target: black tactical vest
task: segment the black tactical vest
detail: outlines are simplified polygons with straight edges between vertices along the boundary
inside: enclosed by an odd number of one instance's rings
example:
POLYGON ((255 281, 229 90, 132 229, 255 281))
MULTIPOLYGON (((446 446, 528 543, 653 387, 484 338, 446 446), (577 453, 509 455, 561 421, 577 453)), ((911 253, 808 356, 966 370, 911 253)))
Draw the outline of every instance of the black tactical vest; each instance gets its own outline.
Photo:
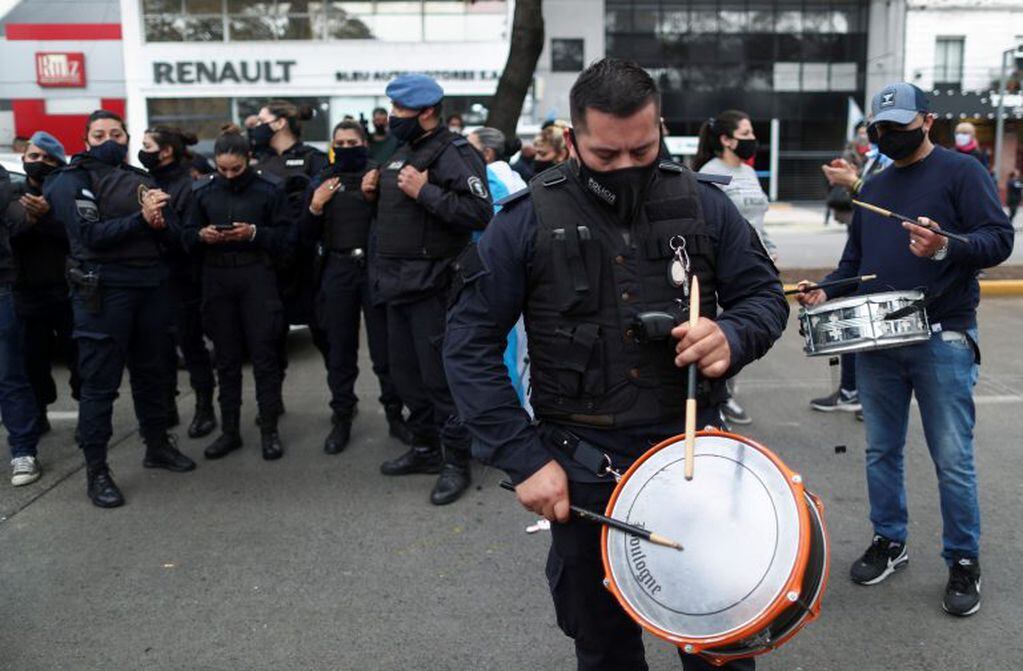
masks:
MULTIPOLYGON (((124 217, 141 212, 140 194, 146 189, 155 187, 155 183, 149 174, 124 163, 114 168, 95 161, 90 161, 81 167, 87 171, 101 220, 124 217)), ((80 260, 99 263, 153 264, 158 261, 161 251, 156 237, 151 229, 145 227, 129 234, 115 246, 97 250, 85 248, 80 260)))
POLYGON ((406 143, 400 146, 391 158, 381 168, 377 216, 379 237, 379 253, 381 257, 416 259, 442 259, 456 256, 471 240, 471 233, 448 225, 428 212, 425 208, 401 191, 397 183, 398 174, 405 165, 411 165, 420 171, 428 169, 437 159, 449 144, 472 149, 467 140, 443 128, 416 144, 406 143))
POLYGON ((373 205, 366 201, 361 189, 363 176, 370 170, 368 168, 360 171, 343 173, 336 175, 340 180, 338 190, 324 208, 324 219, 323 238, 324 248, 329 251, 345 251, 355 248, 367 249, 369 232, 373 217, 373 205))
POLYGON ((258 165, 259 171, 277 177, 289 199, 289 204, 299 212, 303 207, 306 190, 317 167, 313 165, 313 156, 321 152, 311 146, 300 143, 282 154, 271 151, 259 160, 258 165))
MULTIPOLYGON (((530 183, 530 192, 539 223, 534 259, 529 276, 529 295, 525 314, 531 361, 532 404, 538 418, 580 425, 621 428, 668 421, 683 416, 687 371, 674 366, 675 341, 671 338, 642 343, 637 325, 639 314, 652 311, 673 313, 679 322, 688 316, 688 301, 682 288, 676 288, 669 280, 669 267, 674 257, 672 239, 684 238, 692 273, 699 277, 701 292, 701 316, 716 317, 715 245, 703 218, 696 178, 689 170, 669 161, 658 165, 627 242, 611 212, 587 193, 578 180, 573 161, 539 174, 530 183)), ((703 384, 705 403, 710 385, 703 384)))

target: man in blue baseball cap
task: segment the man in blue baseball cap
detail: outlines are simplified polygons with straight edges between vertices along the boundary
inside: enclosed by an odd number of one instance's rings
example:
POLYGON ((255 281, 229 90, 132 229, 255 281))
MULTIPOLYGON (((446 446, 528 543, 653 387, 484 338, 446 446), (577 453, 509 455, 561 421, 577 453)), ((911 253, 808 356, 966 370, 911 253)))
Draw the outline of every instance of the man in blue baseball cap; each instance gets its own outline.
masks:
POLYGON ((925 93, 909 83, 896 83, 883 88, 872 100, 869 136, 894 165, 870 178, 858 193, 861 200, 913 218, 919 223, 901 223, 868 210, 856 210, 840 265, 825 281, 870 273, 878 275, 874 281, 842 289, 817 290, 799 294, 801 304, 813 305, 848 294, 923 289, 932 336, 928 341, 897 348, 858 353, 855 370, 867 433, 866 472, 874 539, 864 555, 851 566, 851 580, 862 585, 876 585, 907 564, 908 515, 903 477, 903 454, 912 395, 917 398, 927 444, 936 467, 943 522, 943 556, 950 569, 942 607, 951 615, 968 616, 980 610, 980 514, 973 456, 974 403, 971 391, 977 380, 980 361, 976 311, 979 300, 978 271, 1002 263, 1012 251, 1014 231, 1001 207, 993 181, 976 159, 934 145, 927 136, 934 122, 925 93), (938 233, 941 229, 960 234, 954 241, 938 233))
POLYGON ((435 506, 454 502, 469 485, 470 438, 456 411, 446 379, 441 353, 445 330, 446 296, 457 272, 453 268, 455 258, 469 243, 473 231, 482 230, 493 216, 484 160, 468 141, 441 125, 443 90, 430 76, 409 73, 391 80, 385 91, 393 103, 388 128, 401 144, 391 158, 381 166, 374 185, 379 191, 377 218, 378 243, 374 260, 374 288, 377 300, 387 303, 390 365, 395 384, 410 413, 407 424, 415 436, 410 451, 381 465, 383 474, 440 473, 430 498, 435 506))

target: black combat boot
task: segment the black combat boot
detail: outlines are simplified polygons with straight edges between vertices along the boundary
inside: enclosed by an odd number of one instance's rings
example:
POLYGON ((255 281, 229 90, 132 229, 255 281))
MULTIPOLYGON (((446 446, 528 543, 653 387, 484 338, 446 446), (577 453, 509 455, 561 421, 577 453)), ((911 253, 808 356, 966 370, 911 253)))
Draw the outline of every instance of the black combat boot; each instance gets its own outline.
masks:
POLYGON ((143 464, 145 468, 159 468, 175 472, 187 472, 195 469, 196 465, 194 461, 179 451, 171 437, 167 433, 146 440, 146 452, 143 464))
POLYGON ((124 505, 125 501, 123 495, 112 478, 106 462, 95 466, 87 466, 87 494, 94 505, 103 508, 112 508, 124 505))
POLYGON ((424 439, 416 438, 410 450, 395 459, 384 462, 379 469, 383 475, 402 475, 420 473, 435 474, 440 472, 443 461, 442 454, 436 439, 424 439))
POLYGON ((333 455, 342 452, 347 446, 350 440, 352 421, 351 416, 334 414, 332 421, 333 423, 332 429, 325 441, 324 446, 324 452, 333 455))
POLYGON ((212 460, 221 458, 233 451, 242 447, 242 441, 239 429, 239 418, 237 414, 225 413, 222 407, 221 414, 223 422, 221 435, 211 444, 205 448, 204 453, 205 457, 212 460))
POLYGON ((187 435, 193 439, 207 436, 215 429, 217 424, 213 406, 213 395, 210 390, 209 392, 196 392, 196 402, 194 418, 188 428, 187 435))
POLYGON ((401 404, 385 406, 385 412, 389 429, 389 435, 407 445, 412 446, 415 437, 405 421, 403 413, 403 408, 401 404))
POLYGON ((445 445, 443 449, 444 453, 444 463, 430 496, 431 503, 435 505, 444 505, 449 504, 457 500, 469 486, 471 479, 468 448, 452 448, 445 445))
POLYGON ((260 425, 261 435, 262 455, 264 460, 277 460, 283 456, 284 449, 277 431, 277 417, 264 416, 260 425))

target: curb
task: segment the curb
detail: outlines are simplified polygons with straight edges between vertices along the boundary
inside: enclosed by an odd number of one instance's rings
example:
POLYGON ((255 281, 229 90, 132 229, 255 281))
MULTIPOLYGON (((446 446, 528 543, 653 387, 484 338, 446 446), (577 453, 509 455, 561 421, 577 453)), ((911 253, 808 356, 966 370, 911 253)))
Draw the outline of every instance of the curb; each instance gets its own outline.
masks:
MULTIPOLYGON (((982 296, 1023 296, 1023 280, 980 280, 980 292, 982 296)), ((797 284, 784 284, 784 290, 788 291, 797 289, 797 284)), ((786 297, 790 300, 795 300, 795 295, 786 297)))

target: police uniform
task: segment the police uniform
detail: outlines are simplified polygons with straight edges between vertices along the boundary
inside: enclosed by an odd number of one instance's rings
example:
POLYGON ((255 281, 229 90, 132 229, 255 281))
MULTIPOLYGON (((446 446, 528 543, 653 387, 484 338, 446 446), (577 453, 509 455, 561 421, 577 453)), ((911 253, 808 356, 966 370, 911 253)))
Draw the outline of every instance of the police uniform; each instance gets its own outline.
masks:
MULTIPOLYGON (((279 269, 279 283, 284 303, 286 319, 282 333, 281 350, 284 357, 288 324, 309 325, 314 343, 326 359, 326 337, 315 321, 314 308, 319 267, 315 260, 315 251, 312 246, 295 244, 298 240, 298 228, 303 219, 307 201, 306 196, 312 179, 328 166, 328 159, 325 153, 307 144, 298 142, 278 155, 272 150, 260 157, 258 164, 260 172, 277 178, 287 197, 287 219, 291 227, 292 247, 289 257, 275 259, 279 269)), ((287 366, 286 355, 282 365, 287 366)))
POLYGON ((360 316, 365 315, 367 340, 373 367, 381 388, 379 400, 384 407, 393 435, 403 436, 402 402, 390 374, 386 307, 375 303, 371 294, 368 265, 371 244, 370 237, 375 211, 374 203, 367 201, 361 189, 363 177, 376 167, 368 163, 363 169, 349 172, 337 172, 333 166, 323 170, 310 187, 310 191, 332 177, 340 179, 336 191, 319 217, 306 209, 304 241, 317 245, 323 258, 323 268, 316 300, 317 321, 328 341, 327 372, 335 429, 325 444, 325 451, 337 453, 346 445, 357 401, 354 388, 358 373, 358 356, 360 316))
MULTIPOLYGON (((202 297, 200 280, 201 266, 201 255, 189 255, 180 240, 164 247, 164 258, 169 270, 169 286, 173 316, 172 337, 168 344, 168 357, 171 370, 176 370, 177 362, 176 348, 180 348, 192 387, 196 395, 196 415, 188 430, 189 437, 196 438, 209 434, 216 427, 212 404, 215 383, 211 358, 205 342, 200 311, 202 297)), ((158 187, 170 195, 169 208, 173 210, 180 222, 185 222, 189 215, 191 196, 194 183, 186 164, 177 162, 151 170, 151 175, 158 187)), ((172 425, 177 423, 177 374, 172 374, 167 392, 172 425)))
POLYGON ((205 450, 207 458, 218 458, 241 446, 239 420, 242 397, 242 365, 245 352, 251 357, 260 421, 264 459, 277 459, 283 452, 277 433, 277 419, 282 411, 282 374, 278 349, 279 337, 285 321, 273 260, 288 254, 289 223, 286 196, 274 178, 250 168, 231 181, 217 173, 195 182, 189 219, 183 230, 183 243, 193 252, 201 247, 203 254, 202 311, 205 328, 214 343, 223 436, 205 450), (200 241, 199 231, 206 226, 229 226, 234 222, 256 225, 254 240, 209 244, 200 241))
POLYGON ((112 431, 112 411, 125 367, 129 369, 132 394, 143 440, 148 448, 144 465, 179 471, 192 470, 196 465, 168 442, 166 392, 168 376, 174 374, 167 366, 165 339, 153 336, 169 332, 171 318, 167 290, 167 268, 162 258, 162 245, 173 244, 179 232, 177 219, 170 208, 163 209, 167 227, 157 232, 141 216, 140 189, 156 186, 146 172, 123 163, 113 167, 86 153, 73 156, 69 166, 57 171, 43 186, 55 218, 64 224, 70 245, 69 279, 74 320, 73 336, 78 344, 81 393, 77 436, 86 460, 92 501, 103 508, 124 503, 106 469, 106 450, 112 431))
MULTIPOLYGON (((454 501, 468 484, 469 436, 457 415, 447 383, 441 355, 452 262, 470 241, 472 231, 483 229, 492 216, 492 206, 486 186, 487 180, 484 160, 464 138, 440 127, 400 146, 390 160, 381 167, 378 209, 378 242, 374 283, 378 298, 387 303, 391 370, 400 394, 410 412, 408 424, 416 438, 412 451, 381 466, 382 473, 393 475, 417 472, 442 472, 430 499, 436 504, 454 501), (415 201, 398 187, 398 174, 406 164, 428 173, 428 180, 415 201)), ((442 90, 424 75, 400 77, 388 86, 388 96, 403 108, 420 109, 440 102, 442 90)))
POLYGON ((51 373, 52 364, 58 359, 64 361, 69 369, 71 396, 78 400, 80 382, 78 374, 77 351, 72 336, 72 315, 65 273, 65 265, 69 249, 67 235, 63 224, 54 217, 52 209, 33 224, 28 224, 26 211, 17 199, 26 194, 42 196, 42 189, 26 180, 13 186, 13 198, 8 206, 7 217, 17 231, 10 241, 17 270, 17 279, 14 285, 14 296, 17 316, 25 330, 24 347, 25 368, 37 402, 40 426, 43 431, 47 430, 46 407, 57 400, 57 389, 51 373), (26 225, 17 225, 22 220, 26 225))
MULTIPOLYGON (((668 270, 681 238, 701 287, 700 315, 717 321, 732 348, 729 376, 765 353, 783 331, 789 311, 776 270, 752 229, 719 189, 701 182, 707 178, 671 162, 660 162, 647 186, 638 217, 627 230, 582 182, 574 160, 545 171, 532 180, 529 188, 504 200, 503 209, 475 247, 469 248, 459 260, 459 295, 450 313, 444 360, 461 416, 474 435, 477 457, 506 471, 517 486, 554 458, 569 474, 571 502, 596 510, 604 509, 614 486, 600 469, 604 454, 621 470, 666 436, 682 433, 687 372, 675 366, 672 341, 643 331, 640 315, 648 311, 668 312, 680 323, 689 316, 683 290, 670 282, 668 270), (540 425, 532 425, 500 365, 504 336, 524 313, 531 361, 531 403, 540 425)), ((580 670, 646 669, 640 630, 603 586, 599 526, 574 520, 553 526, 547 573, 560 628, 575 641, 580 670)), ((718 404, 724 399, 722 380, 702 381, 698 397, 700 425, 716 424, 718 404)), ((713 668, 701 659, 685 656, 685 669, 713 668)), ((730 668, 753 668, 748 659, 730 668)))

